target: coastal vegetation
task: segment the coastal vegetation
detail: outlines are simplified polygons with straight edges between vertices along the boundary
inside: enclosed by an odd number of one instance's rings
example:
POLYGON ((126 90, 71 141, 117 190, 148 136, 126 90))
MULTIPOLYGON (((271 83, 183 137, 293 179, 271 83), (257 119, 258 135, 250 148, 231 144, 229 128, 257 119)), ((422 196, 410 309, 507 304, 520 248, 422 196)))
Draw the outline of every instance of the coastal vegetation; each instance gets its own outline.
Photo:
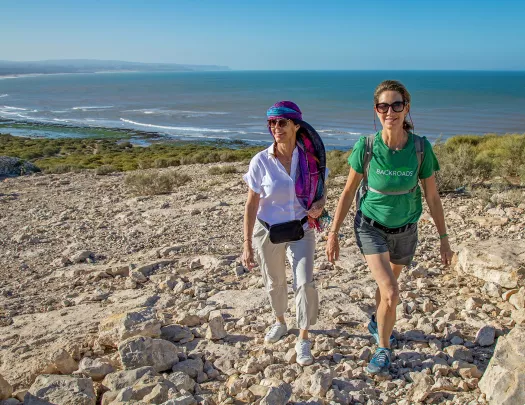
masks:
POLYGON ((168 171, 166 172, 133 172, 126 175, 124 182, 125 185, 130 192, 135 195, 153 195, 168 194, 175 190, 176 187, 179 187, 191 181, 191 177, 187 175, 178 173, 173 171, 168 171))
MULTIPOLYGON (((208 163, 249 162, 252 156, 264 148, 241 143, 205 143, 189 142, 155 143, 145 147, 133 145, 129 139, 105 139, 83 138, 41 139, 17 137, 5 134, 0 136, 0 155, 16 157, 30 161, 47 173, 61 173, 70 171, 93 170, 99 175, 139 169, 162 168, 199 163, 208 163)), ((439 139, 433 147, 442 168, 437 175, 440 190, 445 191, 480 186, 488 180, 498 178, 500 186, 509 187, 525 183, 525 135, 516 134, 502 135, 489 135, 480 136, 468 135, 455 136, 443 141, 439 139)), ((347 160, 351 151, 332 150, 327 153, 327 162, 332 176, 348 174, 347 160)), ((231 165, 209 167, 208 172, 213 175, 234 173, 237 169, 231 165)))

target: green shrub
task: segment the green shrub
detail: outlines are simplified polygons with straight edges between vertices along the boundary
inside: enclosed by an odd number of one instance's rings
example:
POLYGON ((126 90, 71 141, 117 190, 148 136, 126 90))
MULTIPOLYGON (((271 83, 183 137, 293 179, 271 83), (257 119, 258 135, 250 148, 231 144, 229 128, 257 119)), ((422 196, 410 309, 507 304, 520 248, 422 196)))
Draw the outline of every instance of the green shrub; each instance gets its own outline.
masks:
POLYGON ((331 150, 327 154, 327 165, 330 170, 330 177, 339 175, 343 175, 347 176, 349 172, 350 167, 348 164, 348 158, 352 152, 350 151, 331 150))
POLYGON ((57 164, 59 165, 52 166, 44 169, 45 173, 58 174, 59 174, 78 171, 79 169, 73 166, 64 164, 57 164))
POLYGON ((95 169, 95 174, 98 175, 107 175, 116 172, 117 170, 114 166, 110 165, 102 165, 104 166, 100 166, 95 169))
POLYGON ((169 172, 145 172, 131 173, 126 176, 124 182, 125 185, 132 194, 137 195, 152 195, 167 194, 173 191, 176 188, 183 185, 192 180, 190 176, 171 171, 169 172))
POLYGON ((238 173, 237 169, 233 166, 214 166, 210 168, 209 167, 208 172, 209 174, 214 175, 231 174, 238 173))

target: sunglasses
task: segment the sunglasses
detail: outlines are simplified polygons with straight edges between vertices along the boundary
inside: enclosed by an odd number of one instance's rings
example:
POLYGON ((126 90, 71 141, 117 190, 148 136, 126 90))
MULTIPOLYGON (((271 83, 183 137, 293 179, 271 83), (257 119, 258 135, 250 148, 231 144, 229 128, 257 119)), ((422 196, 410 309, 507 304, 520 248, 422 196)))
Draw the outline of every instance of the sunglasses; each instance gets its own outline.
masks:
POLYGON ((404 110, 406 103, 405 101, 397 101, 391 104, 385 103, 379 103, 375 105, 376 109, 379 113, 387 113, 390 107, 391 107, 394 112, 401 112, 404 110))
POLYGON ((270 119, 267 121, 267 125, 272 128, 276 127, 277 126, 283 128, 285 128, 290 120, 288 119, 280 118, 282 119, 270 119))

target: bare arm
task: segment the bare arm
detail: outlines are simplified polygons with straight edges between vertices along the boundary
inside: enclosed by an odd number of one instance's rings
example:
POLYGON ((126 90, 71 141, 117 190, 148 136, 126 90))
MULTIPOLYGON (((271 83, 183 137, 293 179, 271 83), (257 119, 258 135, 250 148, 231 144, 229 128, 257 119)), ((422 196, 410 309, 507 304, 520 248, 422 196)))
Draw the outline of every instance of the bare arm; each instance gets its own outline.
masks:
POLYGON ((332 226, 328 236, 327 248, 326 248, 328 260, 333 263, 339 256, 339 244, 337 235, 342 224, 351 207, 357 190, 364 175, 357 173, 352 167, 350 170, 345 187, 339 199, 332 226))
POLYGON ((449 245, 448 236, 442 236, 446 234, 446 226, 443 209, 436 182, 435 175, 433 175, 428 178, 421 180, 424 192, 425 198, 429 207, 430 213, 433 219, 440 237, 441 245, 440 250, 442 263, 446 264, 450 264, 452 257, 452 252, 449 245))
POLYGON ((254 261, 252 243, 252 236, 260 199, 260 194, 257 193, 250 189, 248 193, 247 201, 245 206, 244 223, 244 232, 243 255, 242 260, 244 266, 250 269, 254 266, 254 261))

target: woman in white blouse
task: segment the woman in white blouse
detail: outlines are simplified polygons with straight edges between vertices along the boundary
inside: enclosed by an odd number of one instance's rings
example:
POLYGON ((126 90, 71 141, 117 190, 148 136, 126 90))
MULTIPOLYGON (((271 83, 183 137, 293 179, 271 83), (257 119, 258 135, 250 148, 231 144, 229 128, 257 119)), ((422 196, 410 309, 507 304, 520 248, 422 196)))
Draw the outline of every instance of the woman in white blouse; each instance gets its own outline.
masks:
POLYGON ((274 139, 274 143, 251 160, 248 172, 243 177, 249 187, 244 219, 244 229, 243 264, 251 270, 255 260, 259 264, 276 321, 265 336, 265 342, 274 343, 288 332, 284 316, 287 309, 287 290, 285 262, 287 256, 293 272, 293 288, 295 295, 297 324, 300 329, 299 338, 296 344, 297 362, 302 365, 312 364, 311 343, 308 339, 308 328, 317 322, 318 308, 318 296, 313 277, 315 242, 314 228, 319 229, 319 218, 322 213, 326 199, 325 195, 326 157, 323 143, 316 131, 302 119, 302 113, 297 105, 289 101, 282 101, 271 107, 267 113, 269 130, 274 139))

